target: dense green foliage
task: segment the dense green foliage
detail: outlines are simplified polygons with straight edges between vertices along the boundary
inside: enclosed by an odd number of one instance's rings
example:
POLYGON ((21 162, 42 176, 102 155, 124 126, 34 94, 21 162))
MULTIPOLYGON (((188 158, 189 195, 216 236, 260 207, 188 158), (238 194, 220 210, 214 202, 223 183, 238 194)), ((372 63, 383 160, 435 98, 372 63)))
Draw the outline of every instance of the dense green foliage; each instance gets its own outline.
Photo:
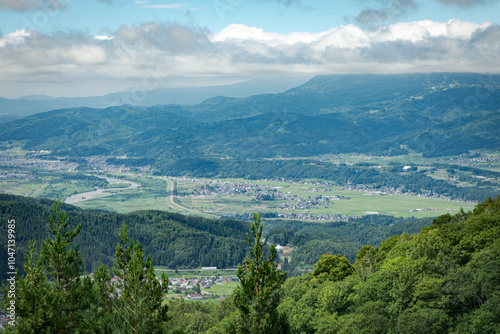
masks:
MULTIPOLYGON (((359 249, 355 263, 351 264, 346 258, 333 254, 326 254, 317 260, 313 272, 286 280, 283 289, 283 298, 277 311, 286 313, 291 333, 479 333, 499 333, 500 323, 500 243, 500 196, 495 200, 490 199, 478 205, 473 212, 461 212, 453 216, 445 215, 434 219, 433 224, 414 235, 403 233, 387 238, 379 247, 365 246, 359 249)), ((224 302, 218 305, 173 301, 169 303, 172 318, 168 325, 178 333, 225 333, 234 323, 238 313, 228 297, 224 302)))
MULTIPOLYGON (((338 254, 325 254, 317 259, 312 272, 286 280, 281 289, 281 272, 277 271, 272 248, 267 262, 269 271, 258 272, 255 259, 265 260, 263 248, 268 238, 262 239, 262 225, 254 225, 255 239, 249 241, 255 252, 248 257, 239 271, 242 284, 233 297, 218 304, 189 303, 177 300, 161 307, 159 301, 165 290, 152 274, 150 257, 144 260, 141 244, 129 242, 124 227, 115 254, 115 275, 124 279, 120 282, 121 294, 108 284, 110 277, 109 271, 102 266, 97 271, 92 282, 88 277, 76 277, 73 266, 64 266, 64 273, 73 276, 62 289, 57 282, 57 276, 49 274, 50 284, 45 273, 54 272, 43 258, 48 255, 42 251, 41 259, 32 243, 28 248, 25 264, 26 275, 16 278, 16 301, 22 325, 8 329, 16 332, 101 333, 141 331, 183 333, 222 333, 251 330, 249 326, 240 326, 242 310, 252 310, 243 314, 259 317, 259 312, 268 313, 270 306, 280 317, 274 323, 293 333, 500 333, 500 195, 495 200, 489 199, 478 205, 473 211, 441 216, 435 219, 431 225, 412 235, 405 233, 389 237, 377 247, 367 245, 358 250, 354 264, 338 254), (252 293, 263 281, 274 287, 263 297, 270 297, 269 302, 258 293, 252 293), (119 319, 139 324, 123 330, 119 319), (151 306, 150 312, 138 313, 133 310, 145 310, 151 306), (259 307, 251 308, 257 305, 259 300, 265 303, 259 307)), ((68 247, 57 247, 59 254, 71 254, 78 251, 74 244, 75 237, 68 247)), ((46 242, 65 243, 56 235, 67 231, 54 229, 46 242)), ((65 222, 64 215, 56 214, 54 221, 65 222)), ((78 256, 61 256, 70 259, 78 265, 78 256)), ((66 233, 73 234, 78 230, 70 230, 66 233)))
POLYGON ((58 201, 54 205, 54 217, 49 217, 49 229, 51 236, 44 240, 40 257, 35 251, 35 244, 31 242, 26 255, 25 269, 26 275, 21 277, 16 274, 15 287, 15 295, 11 297, 7 288, 3 286, 4 306, 6 310, 15 302, 15 312, 9 313, 11 321, 7 326, 6 333, 164 333, 162 324, 167 318, 168 306, 161 303, 168 290, 167 284, 168 280, 164 273, 161 281, 157 281, 149 255, 145 261, 140 242, 134 244, 131 239, 128 245, 128 235, 123 225, 115 256, 114 271, 116 282, 112 281, 108 270, 101 265, 96 273, 95 280, 88 276, 83 276, 82 260, 77 245, 73 245, 73 239, 79 234, 81 226, 73 230, 67 230, 69 219, 60 207, 58 201))
POLYGON ((167 320, 167 314, 168 307, 162 304, 163 297, 168 291, 168 279, 164 272, 162 276, 161 282, 157 280, 152 263, 151 259, 148 254, 146 261, 144 261, 144 255, 141 244, 138 241, 135 245, 131 239, 129 244, 128 236, 124 223, 120 236, 120 242, 116 248, 115 262, 113 269, 114 276, 119 280, 117 291, 119 291, 119 298, 115 298, 112 302, 114 316, 113 329, 113 333, 153 333, 159 329, 161 324, 167 320))
MULTIPOLYGON (((203 266, 214 266, 218 267, 235 266, 243 261, 247 253, 247 241, 244 234, 249 229, 250 223, 231 220, 216 220, 158 211, 146 211, 122 214, 93 210, 85 210, 69 205, 62 204, 62 209, 71 217, 69 225, 72 229, 81 224, 80 234, 73 240, 78 243, 84 266, 87 272, 95 272, 101 263, 110 268, 113 262, 114 254, 112 250, 118 242, 122 223, 126 222, 130 236, 140 241, 144 248, 144 252, 149 254, 154 264, 171 268, 191 268, 203 266)), ((323 253, 332 252, 341 254, 354 261, 357 250, 365 244, 376 246, 389 236, 404 232, 415 233, 424 226, 431 224, 429 220, 398 219, 384 216, 376 218, 374 224, 362 218, 358 221, 331 223, 322 223, 291 221, 274 221, 266 224, 265 233, 270 238, 270 242, 283 245, 288 243, 299 247, 294 258, 288 268, 289 274, 295 276, 301 273, 294 268, 305 264, 312 266, 323 253)), ((38 246, 48 235, 47 220, 52 209, 52 202, 44 199, 36 199, 0 194, 0 220, 16 219, 17 266, 22 274, 23 255, 27 249, 30 240, 36 240, 38 246)), ((6 246, 7 227, 3 223, 0 227, 0 240, 2 248, 6 246)), ((6 257, 0 257, 0 266, 6 265, 6 257)), ((0 278, 4 278, 5 272, 0 272, 0 278)))
MULTIPOLYGON (((78 243, 84 266, 88 272, 95 272, 101 263, 110 269, 114 256, 113 249, 119 241, 118 236, 121 230, 122 223, 126 222, 130 236, 142 243, 145 253, 149 254, 154 264, 166 266, 171 268, 209 266, 223 267, 228 266, 235 266, 245 258, 247 250, 245 232, 250 224, 232 220, 216 220, 159 211, 146 211, 127 214, 119 214, 103 211, 83 210, 73 206, 62 204, 62 208, 71 217, 69 227, 74 228, 81 224, 81 231, 74 241, 78 243)), ((36 240, 38 245, 48 236, 47 223, 52 207, 52 201, 0 194, 0 218, 5 222, 10 219, 16 219, 16 236, 17 256, 16 263, 22 275, 23 255, 27 249, 29 240, 36 240)), ((6 225, 0 225, 2 248, 8 244, 5 240, 7 236, 6 225)), ((6 261, 6 257, 0 257, 0 264, 6 261)), ((4 278, 5 272, 1 272, 0 277, 4 278)))
POLYGON ((359 249, 365 245, 378 246, 380 242, 393 235, 398 235, 404 232, 415 234, 424 227, 431 224, 432 219, 398 218, 387 216, 379 215, 372 217, 351 218, 349 222, 318 223, 298 221, 272 221, 266 224, 266 232, 270 235, 269 239, 271 243, 283 245, 290 244, 298 248, 292 253, 292 259, 285 262, 281 268, 288 272, 288 277, 299 276, 303 274, 303 269, 312 267, 318 260, 320 256, 327 253, 332 254, 340 254, 346 257, 349 261, 354 262, 359 249))
POLYGON ((85 326, 84 321, 86 309, 86 297, 91 296, 92 284, 89 278, 81 280, 80 276, 83 272, 81 255, 77 246, 72 245, 72 241, 78 234, 80 230, 80 225, 73 230, 67 230, 69 221, 65 213, 60 210, 60 203, 54 203, 54 215, 49 217, 49 228, 50 236, 42 242, 42 250, 39 256, 35 251, 35 244, 31 243, 25 256, 26 260, 24 268, 26 273, 26 277, 20 277, 16 275, 15 294, 14 298, 8 298, 7 289, 3 289, 6 310, 14 299, 17 326, 8 326, 7 333, 75 333, 82 332, 85 326), (52 281, 52 285, 47 279, 46 274, 52 281))
MULTIPOLYGON (((461 212, 453 216, 447 215, 434 219, 433 224, 414 236, 404 233, 393 236, 381 243, 380 247, 365 246, 360 249, 353 265, 345 258, 332 254, 323 255, 316 264, 313 272, 289 279, 284 284, 282 301, 278 308, 278 312, 286 312, 292 333, 471 333, 500 333, 500 196, 495 200, 488 200, 478 205, 473 212, 461 212)), ((221 308, 228 315, 216 325, 207 321, 207 327, 199 326, 199 333, 223 333, 224 324, 230 324, 235 316, 234 306, 226 304, 198 312, 200 306, 171 303, 171 311, 179 314, 181 305, 185 316, 179 322, 189 319, 200 319, 221 314, 221 308)))
POLYGON ((274 245, 271 246, 269 255, 267 260, 265 254, 265 248, 268 238, 262 238, 262 232, 263 226, 260 220, 260 215, 254 214, 254 222, 251 226, 252 237, 247 233, 250 254, 248 256, 238 268, 237 275, 240 281, 238 288, 233 292, 234 302, 239 311, 239 316, 235 322, 237 333, 263 333, 282 333, 284 334, 289 332, 288 322, 285 315, 279 313, 276 309, 280 301, 280 289, 286 278, 286 272, 277 269, 278 266, 276 250, 274 245))
POLYGON ((82 261, 78 245, 73 249, 68 249, 73 240, 80 232, 81 228, 81 223, 73 230, 67 231, 69 223, 69 218, 65 212, 61 211, 60 202, 54 202, 54 215, 50 215, 48 227, 49 233, 55 237, 42 241, 41 261, 49 275, 53 276, 58 286, 66 285, 72 280, 80 275, 82 267, 82 261))
MULTIPOLYGON (((478 205, 473 212, 462 212, 454 216, 446 215, 435 219, 432 226, 425 228, 417 235, 404 234, 389 238, 377 248, 366 246, 359 251, 354 266, 355 272, 341 280, 331 279, 317 280, 315 272, 287 280, 285 285, 286 297, 278 309, 288 312, 291 320, 292 332, 299 333, 498 333, 500 326, 500 261, 500 196, 494 201, 490 199, 478 205)), ((338 263, 332 268, 340 269, 338 263)))

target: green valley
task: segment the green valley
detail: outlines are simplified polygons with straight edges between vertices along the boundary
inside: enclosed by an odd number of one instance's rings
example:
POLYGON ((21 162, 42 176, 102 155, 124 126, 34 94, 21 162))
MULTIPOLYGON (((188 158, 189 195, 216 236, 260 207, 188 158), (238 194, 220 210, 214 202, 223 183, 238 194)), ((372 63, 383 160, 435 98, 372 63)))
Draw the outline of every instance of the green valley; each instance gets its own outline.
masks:
MULTIPOLYGON (((145 209, 162 210, 213 217, 250 214, 254 212, 271 213, 276 214, 275 218, 313 219, 318 220, 341 220, 347 217, 363 216, 370 212, 403 217, 432 217, 448 212, 458 211, 461 207, 467 210, 473 208, 473 203, 454 200, 448 196, 433 194, 432 188, 425 192, 412 192, 392 187, 374 187, 371 179, 363 180, 366 184, 350 184, 317 179, 291 180, 257 180, 238 178, 203 178, 160 176, 155 173, 130 172, 124 173, 100 173, 90 168, 80 171, 67 171, 39 170, 34 174, 21 168, 10 167, 3 172, 10 176, 2 178, 0 185, 3 192, 38 198, 58 198, 64 199, 79 193, 93 192, 96 188, 103 189, 101 193, 86 196, 83 200, 75 203, 80 207, 106 210, 124 213, 145 209), (106 182, 104 176, 118 178, 122 184, 115 186, 106 182), (138 183, 139 187, 130 189, 125 181, 138 183)), ((432 159, 429 165, 415 166, 414 169, 425 171, 436 169, 436 173, 426 172, 430 181, 434 177, 451 186, 461 177, 474 175, 474 172, 458 170, 449 176, 445 167, 438 169, 432 166, 432 159)), ((400 174, 410 176, 416 172, 404 172, 402 168, 396 172, 389 172, 397 166, 391 161, 373 166, 363 166, 359 158, 352 158, 354 168, 378 171, 380 166, 387 170, 387 179, 400 174)), ((348 173, 351 169, 347 166, 342 168, 348 173)))
MULTIPOLYGON (((145 107, 126 105, 104 108, 77 107, 48 111, 0 125, 0 220, 15 223, 16 265, 19 272, 21 312, 29 320, 30 299, 45 313, 48 305, 79 316, 69 322, 73 328, 95 328, 95 332, 111 332, 114 317, 133 317, 124 309, 140 300, 145 329, 161 332, 198 333, 244 332, 255 312, 269 306, 275 313, 266 326, 278 325, 288 333, 346 333, 371 332, 408 333, 408 328, 422 326, 420 332, 493 333, 498 304, 493 255, 497 253, 498 196, 500 192, 499 77, 456 73, 438 74, 318 76, 287 92, 239 98, 214 97, 198 104, 145 107), (69 262, 67 279, 54 269, 57 257, 46 245, 68 216, 66 240, 74 245, 63 256, 69 262), (261 279, 273 289, 255 290, 256 253, 267 272, 261 279), (82 301, 79 305, 57 306, 52 298, 82 301), (479 91, 488 91, 472 106, 463 103, 479 91), (46 222, 53 210, 57 221, 46 222), (170 274, 169 294, 167 289, 165 273, 170 274), (39 299, 26 298, 36 290, 39 299), (246 238, 250 229, 255 239, 246 238)), ((1 224, 0 229, 0 250, 7 254, 7 238, 14 224, 1 224)), ((67 328, 61 320, 44 313, 47 327, 67 328)), ((2 268, 7 265, 7 258, 0 258, 2 268)))

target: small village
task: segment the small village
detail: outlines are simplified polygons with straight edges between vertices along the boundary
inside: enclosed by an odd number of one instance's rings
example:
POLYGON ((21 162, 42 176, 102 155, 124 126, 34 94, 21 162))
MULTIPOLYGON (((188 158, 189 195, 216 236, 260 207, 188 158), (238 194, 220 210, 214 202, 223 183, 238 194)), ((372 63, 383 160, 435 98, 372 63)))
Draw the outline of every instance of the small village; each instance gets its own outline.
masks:
MULTIPOLYGON (((348 185, 335 188, 334 184, 329 182, 295 181, 289 180, 281 181, 285 186, 275 186, 268 183, 276 180, 260 180, 259 183, 238 182, 219 180, 194 179, 183 177, 171 177, 180 183, 195 184, 190 191, 179 191, 177 197, 186 199, 211 201, 225 197, 232 197, 240 195, 250 197, 252 202, 257 201, 263 202, 270 201, 266 208, 271 210, 260 215, 265 218, 294 219, 324 221, 347 221, 350 216, 332 213, 318 214, 310 210, 334 208, 335 201, 347 200, 351 198, 337 194, 325 195, 325 193, 332 193, 336 191, 356 191, 363 192, 365 196, 395 196, 400 195, 451 201, 451 197, 436 194, 432 192, 417 194, 398 188, 390 187, 381 187, 376 189, 369 185, 348 185), (305 197, 301 197, 287 190, 290 184, 301 185, 298 189, 312 195, 305 197), (285 212, 300 210, 302 212, 285 212)), ((220 216, 224 218, 251 220, 253 214, 242 212, 237 213, 227 212, 220 216)), ((417 208, 409 211, 412 212, 432 211, 434 208, 417 208)), ((402 172, 409 170, 411 166, 403 166, 402 172)), ((205 212, 210 212, 214 209, 209 207, 205 212)), ((451 208, 446 210, 453 211, 451 208)))
POLYGON ((179 298, 187 300, 195 300, 212 299, 221 300, 225 298, 227 294, 221 294, 209 291, 214 286, 222 286, 227 285, 232 282, 240 282, 237 276, 222 276, 218 275, 216 276, 188 277, 169 279, 169 291, 178 295, 171 297, 172 299, 179 298), (180 296, 177 294, 184 294, 184 296, 180 296))
MULTIPOLYGON (((74 171, 80 165, 75 162, 69 162, 65 160, 59 159, 44 159, 39 156, 41 155, 27 154, 26 156, 20 155, 13 155, 8 151, 0 151, 0 165, 4 167, 8 167, 25 168, 31 170, 41 169, 42 170, 67 171, 74 171)), ((14 173, 17 174, 23 174, 21 173, 14 173)))
MULTIPOLYGON (((166 295, 167 299, 174 299, 197 300, 212 299, 221 300, 225 298, 226 294, 210 291, 214 286, 224 288, 223 290, 232 291, 240 279, 235 275, 209 275, 211 276, 185 274, 180 277, 168 278, 168 286, 169 294, 166 295), (230 283, 235 283, 230 287, 230 283)), ((111 284, 116 286, 120 284, 121 279, 115 276, 111 280, 111 284)), ((217 267, 203 267, 200 271, 216 271, 217 267)), ((162 284, 164 283, 158 275, 157 280, 162 284)), ((88 275, 93 281, 94 277, 94 273, 88 275)), ((155 269, 158 271, 167 271, 164 269, 155 269)), ((116 289, 119 294, 121 289, 116 289)), ((221 289, 214 289, 213 290, 221 291, 221 289)), ((82 276, 80 278, 82 279, 86 276, 82 276)))

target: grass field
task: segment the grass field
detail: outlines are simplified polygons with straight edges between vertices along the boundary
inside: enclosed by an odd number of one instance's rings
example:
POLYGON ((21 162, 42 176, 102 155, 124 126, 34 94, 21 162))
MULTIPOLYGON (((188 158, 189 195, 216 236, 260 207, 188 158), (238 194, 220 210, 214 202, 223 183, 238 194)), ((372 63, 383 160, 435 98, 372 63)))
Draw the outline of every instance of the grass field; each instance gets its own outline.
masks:
MULTIPOLYGON (((297 213, 306 213, 303 209, 284 210, 276 206, 286 203, 286 200, 276 200, 262 201, 256 200, 255 196, 248 196, 241 194, 222 194, 212 197, 192 196, 193 189, 198 184, 209 180, 175 180, 176 191, 185 197, 175 196, 173 206, 170 201, 171 188, 168 181, 161 177, 130 175, 119 175, 119 177, 141 184, 137 189, 120 189, 111 191, 112 195, 80 202, 75 205, 84 208, 100 209, 124 213, 140 210, 156 210, 175 211, 187 214, 198 213, 206 217, 217 217, 226 214, 261 212, 277 212, 285 214, 297 213)), ((381 214, 408 217, 433 217, 458 209, 471 210, 475 205, 471 203, 464 203, 412 196, 383 196, 379 195, 369 196, 363 191, 347 190, 332 186, 323 186, 317 185, 312 182, 304 183, 289 183, 274 181, 258 181, 239 179, 224 179, 218 181, 238 182, 274 187, 279 191, 289 195, 295 195, 306 200, 310 196, 342 196, 349 199, 331 201, 327 208, 322 207, 309 209, 308 213, 316 215, 335 214, 353 216, 361 216, 370 211, 381 214), (421 211, 411 212, 418 209, 425 209, 421 211)), ((9 193, 40 198, 64 198, 73 194, 95 190, 94 188, 79 181, 61 177, 61 172, 55 173, 45 172, 40 176, 34 179, 25 179, 15 178, 0 180, 0 190, 5 193, 9 193)), ((449 178, 445 170, 438 170, 433 175, 437 178, 449 178)), ((295 201, 287 200, 290 205, 295 201)))
MULTIPOLYGON (((186 214, 194 214, 206 217, 217 217, 228 214, 257 212, 300 213, 305 214, 305 209, 294 209, 290 200, 277 200, 259 201, 256 197, 228 193, 210 197, 204 196, 193 196, 193 189, 207 180, 168 180, 164 177, 130 173, 126 175, 107 175, 113 177, 122 178, 139 183, 140 187, 136 189, 127 189, 127 182, 109 185, 110 188, 120 188, 108 192, 106 196, 76 203, 78 207, 101 209, 124 213, 140 210, 159 210, 174 211, 186 214), (170 197, 173 183, 178 196, 170 197), (278 207, 288 203, 288 209, 278 207)), ((241 182, 249 184, 258 184, 266 186, 279 187, 279 191, 289 195, 295 195, 303 199, 319 195, 325 196, 332 195, 343 196, 350 199, 332 201, 325 207, 307 208, 309 214, 318 215, 337 215, 360 216, 369 211, 398 216, 432 217, 450 212, 446 210, 471 210, 475 204, 398 195, 394 196, 367 196, 363 191, 351 191, 331 186, 327 187, 316 186, 312 184, 301 184, 266 181, 253 181, 241 179, 218 180, 220 181, 241 182), (418 209, 424 210, 411 212, 418 209)), ((411 151, 408 155, 394 156, 372 156, 360 154, 343 154, 315 157, 322 160, 350 165, 358 163, 368 163, 384 167, 392 164, 415 165, 420 169, 429 170, 428 176, 462 186, 475 185, 458 181, 458 175, 466 175, 470 172, 462 171, 450 176, 446 168, 439 168, 430 173, 434 162, 455 165, 465 164, 489 170, 500 171, 500 151, 483 151, 478 155, 469 155, 432 158, 425 158, 411 151)), ((76 170, 72 172, 43 170, 38 170, 29 178, 23 177, 23 173, 28 174, 34 171, 23 167, 0 167, 0 173, 19 173, 18 177, 0 179, 0 192, 40 198, 65 198, 73 194, 95 190, 92 184, 78 179, 76 170)), ((18 157, 29 153, 16 146, 5 151, 9 156, 18 157)))
POLYGON ((94 187, 85 183, 61 177, 63 174, 71 178, 71 175, 75 172, 51 172, 46 171, 42 172, 39 172, 37 178, 7 178, 0 181, 0 190, 5 193, 37 198, 47 198, 56 199, 57 197, 61 198, 65 198, 73 194, 91 191, 95 189, 94 187))
MULTIPOLYGON (((280 187, 280 191, 303 198, 320 195, 327 196, 343 196, 350 199, 336 200, 327 208, 309 209, 308 213, 321 215, 328 214, 336 214, 354 216, 362 216, 369 211, 376 212, 380 214, 407 217, 433 217, 450 212, 449 210, 471 210, 475 205, 471 203, 464 203, 412 196, 397 195, 393 196, 376 195, 368 197, 364 191, 344 190, 340 188, 331 186, 320 186, 313 184, 305 184, 287 183, 275 181, 255 181, 239 179, 224 179, 223 181, 251 183, 265 186, 280 187), (430 211, 410 212, 418 209, 426 209, 430 211)), ((192 197, 188 197, 180 199, 181 204, 187 207, 199 210, 206 210, 212 207, 214 213, 274 212, 289 213, 304 213, 306 210, 281 210, 277 208, 268 208, 284 202, 283 200, 263 201, 252 201, 251 197, 240 195, 235 195, 216 198, 197 199, 192 197)), ((178 181, 179 186, 183 184, 178 181)))

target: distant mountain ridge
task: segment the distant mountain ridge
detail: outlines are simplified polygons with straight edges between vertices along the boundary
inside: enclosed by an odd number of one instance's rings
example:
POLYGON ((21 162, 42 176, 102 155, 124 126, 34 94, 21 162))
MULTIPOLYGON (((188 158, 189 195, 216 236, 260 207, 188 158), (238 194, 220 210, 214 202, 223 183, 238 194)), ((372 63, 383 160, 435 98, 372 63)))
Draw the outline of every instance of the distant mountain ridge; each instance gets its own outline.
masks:
POLYGON ((101 96, 77 97, 60 97, 56 98, 42 94, 36 95, 24 96, 14 99, 0 98, 0 123, 4 123, 33 114, 57 109, 81 107, 100 108, 128 104, 140 106, 169 105, 167 104, 192 105, 197 104, 207 99, 218 96, 235 97, 244 97, 257 94, 282 92, 306 81, 306 77, 291 76, 285 79, 255 79, 231 84, 210 86, 148 89, 142 87, 132 88, 126 91, 108 94, 101 96))
POLYGON ((163 161, 182 158, 202 157, 217 158, 259 158, 310 156, 322 154, 354 152, 384 154, 401 154, 406 147, 429 156, 456 154, 478 149, 498 149, 500 145, 500 76, 485 76, 477 74, 408 74, 404 75, 344 75, 318 76, 300 86, 279 94, 264 94, 241 98, 214 97, 192 106, 171 105, 150 107, 120 106, 102 109, 88 108, 62 109, 34 115, 0 126, 0 141, 13 140, 25 140, 27 150, 50 150, 63 155, 93 155, 98 154, 119 155, 163 161))

